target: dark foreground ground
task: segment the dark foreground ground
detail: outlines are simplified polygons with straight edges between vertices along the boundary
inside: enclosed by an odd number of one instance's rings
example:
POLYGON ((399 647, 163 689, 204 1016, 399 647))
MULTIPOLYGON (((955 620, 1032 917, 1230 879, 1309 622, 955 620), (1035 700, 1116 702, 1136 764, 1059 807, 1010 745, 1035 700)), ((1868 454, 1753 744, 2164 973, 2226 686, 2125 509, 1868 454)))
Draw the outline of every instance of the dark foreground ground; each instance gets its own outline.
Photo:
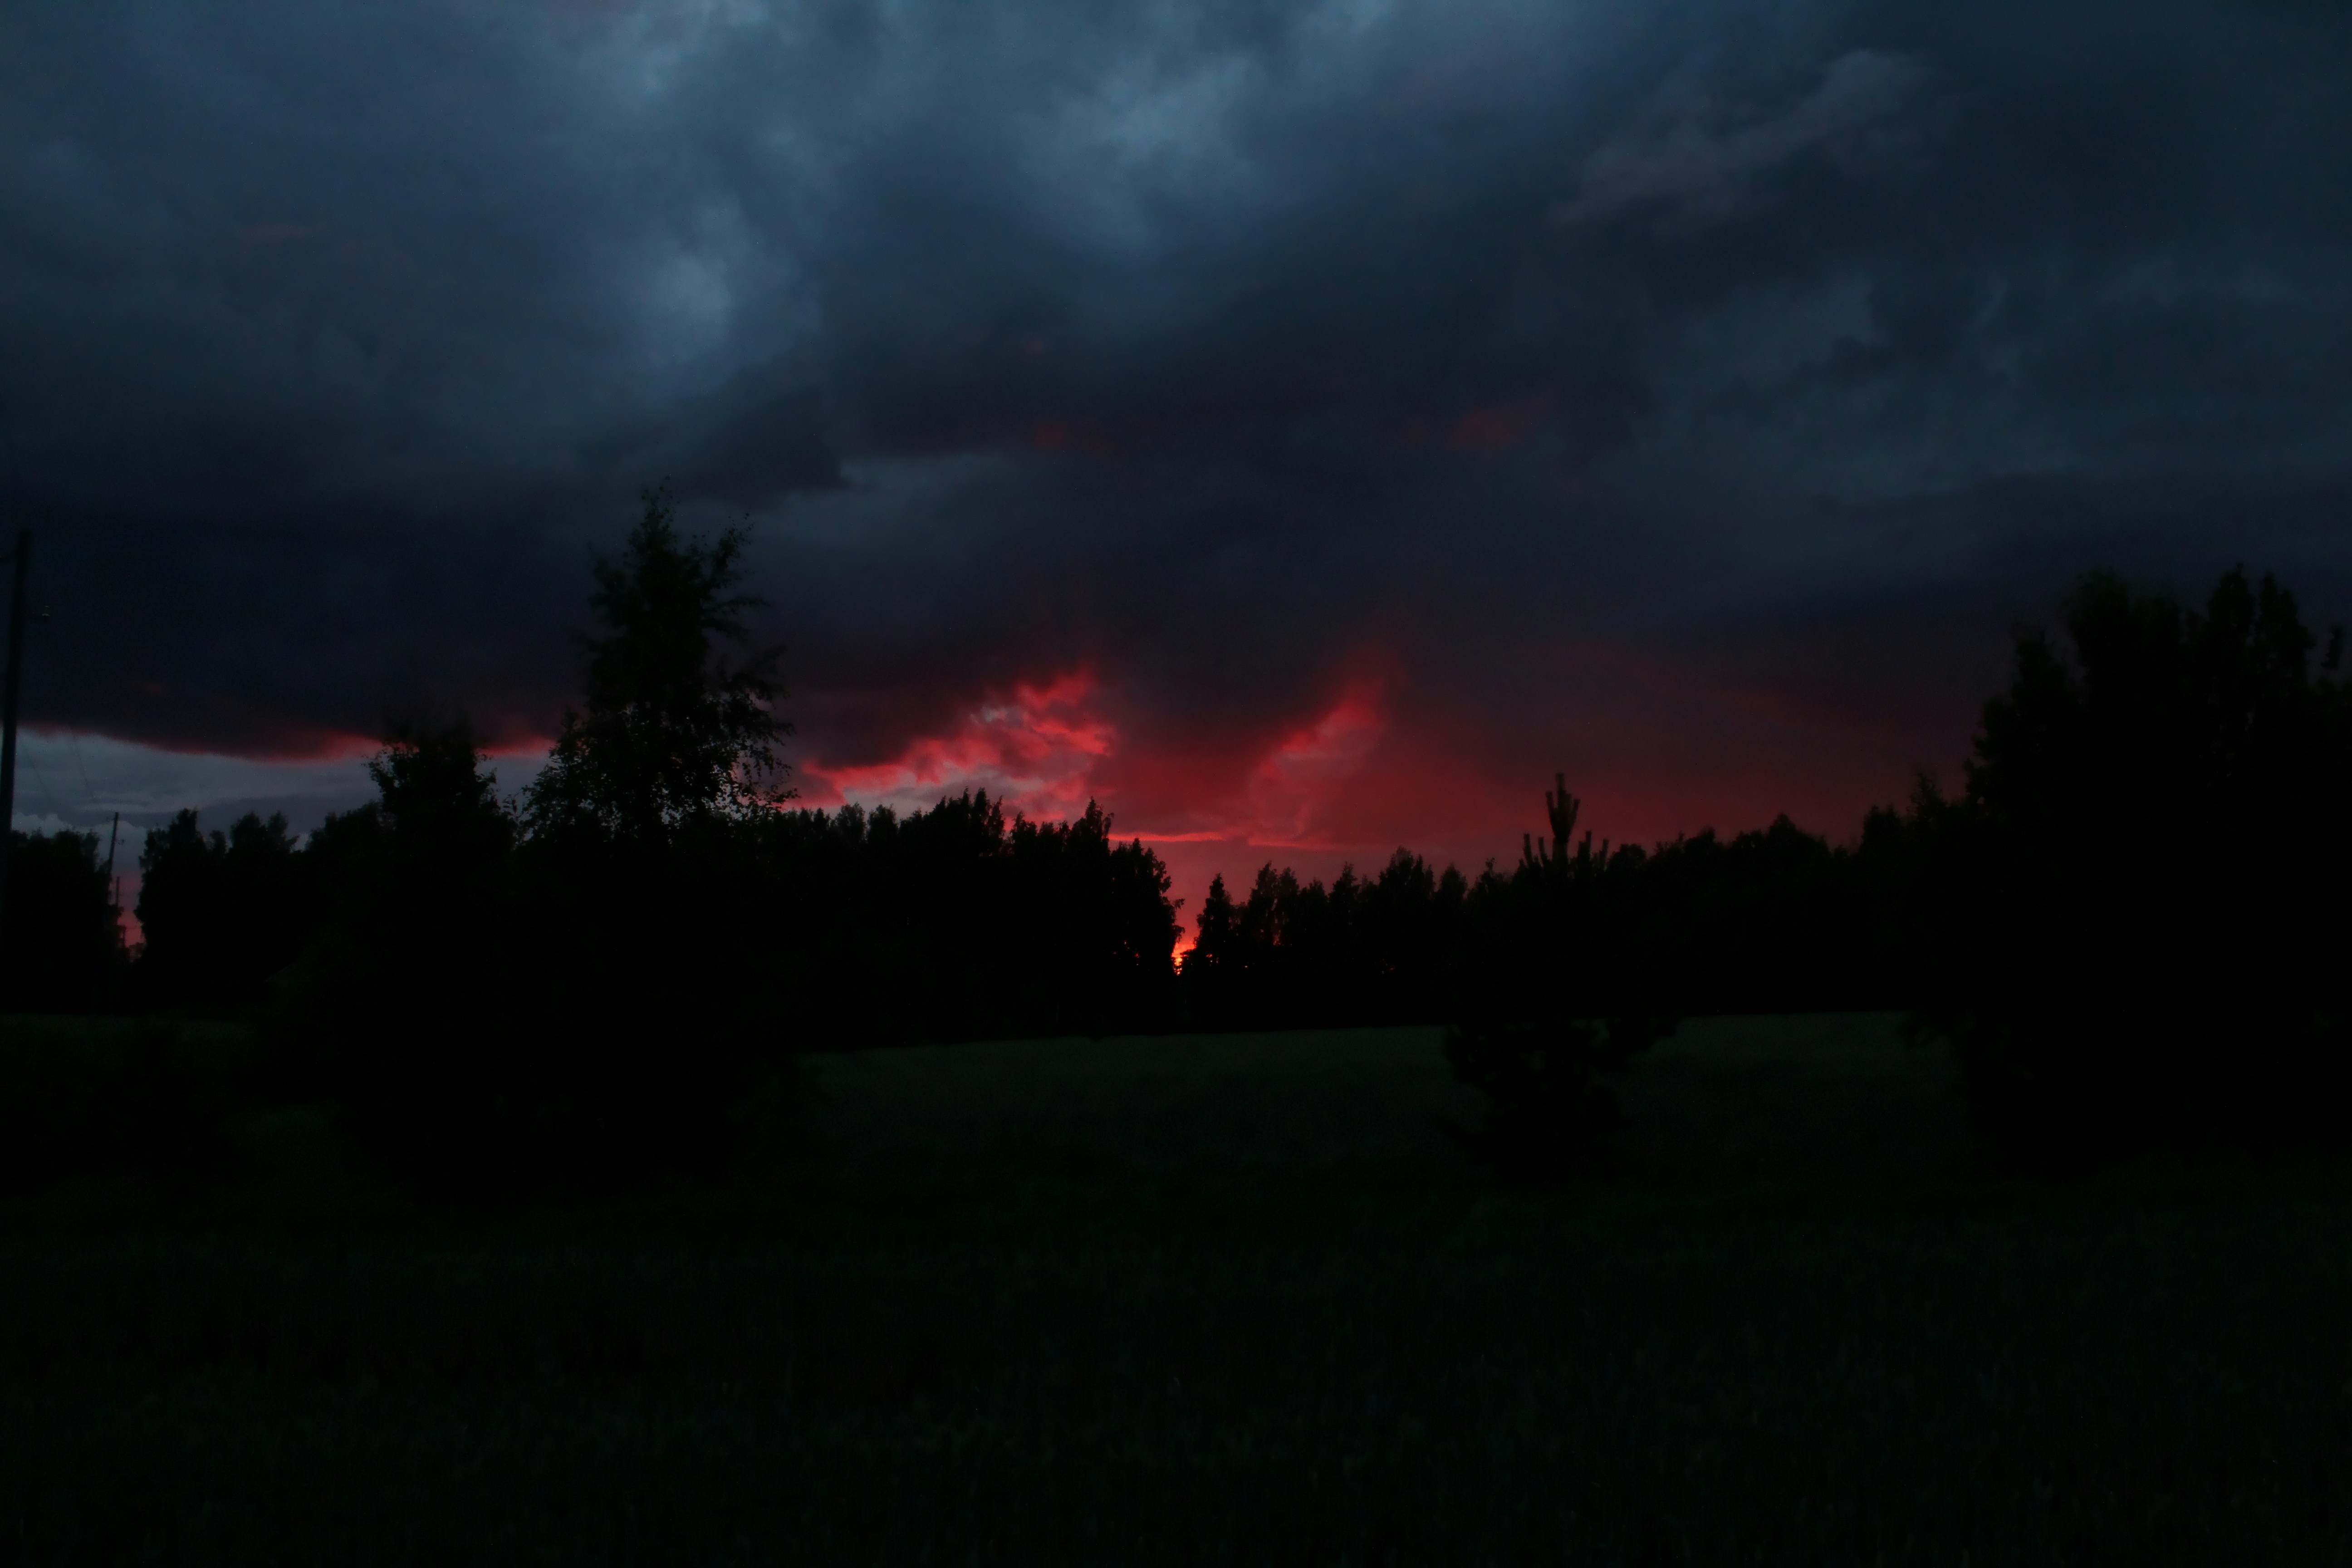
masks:
POLYGON ((37 1563, 2336 1563, 2352 1559, 2352 1186, 2336 1169, 2242 1163, 2142 1169, 2057 1186, 2013 1181, 1972 1162, 1937 1056, 1904 1046, 1891 1018, 1695 1023, 1640 1067, 1625 1098, 1637 1127, 1612 1173, 1574 1193, 1533 1199, 1496 1192, 1461 1167, 1431 1118, 1465 1112, 1428 1031, 980 1046, 819 1060, 809 1115, 819 1154, 716 1192, 672 1192, 621 1208, 456 1222, 418 1216, 339 1178, 317 1127, 294 1117, 247 1131, 261 1175, 227 1194, 92 1189, 17 1203, 0 1243, 0 1560, 37 1563))

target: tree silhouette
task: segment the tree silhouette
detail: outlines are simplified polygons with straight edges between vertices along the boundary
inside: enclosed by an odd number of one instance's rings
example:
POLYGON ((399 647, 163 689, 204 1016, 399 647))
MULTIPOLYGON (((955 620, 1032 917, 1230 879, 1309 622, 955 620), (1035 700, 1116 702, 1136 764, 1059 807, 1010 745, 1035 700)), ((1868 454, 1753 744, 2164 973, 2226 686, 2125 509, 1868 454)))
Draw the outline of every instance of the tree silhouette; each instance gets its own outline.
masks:
POLYGON ((591 605, 599 630, 583 639, 583 707, 568 711, 548 763, 523 796, 516 896, 534 917, 515 933, 531 973, 534 1012, 519 1051, 563 1067, 530 1069, 521 1093, 530 1101, 544 1163, 572 1180, 604 1181, 651 1170, 705 1166, 728 1157, 730 1110, 773 1066, 782 1041, 767 977, 779 968, 771 889, 760 885, 757 828, 793 792, 782 783, 780 649, 752 647, 746 617, 765 602, 740 590, 747 531, 733 527, 709 540, 681 536, 666 490, 645 495, 642 514, 619 557, 597 563, 591 605))
POLYGON ((607 839, 653 843, 709 817, 738 818, 793 797, 779 747, 793 727, 773 711, 784 690, 776 674, 781 648, 752 648, 745 617, 767 602, 739 591, 748 531, 731 527, 711 540, 680 537, 666 490, 645 495, 643 512, 619 559, 598 562, 591 604, 603 632, 584 639, 584 708, 568 711, 548 763, 527 793, 526 820, 533 835, 591 833, 607 839), (747 650, 740 663, 727 662, 727 644, 747 650))
POLYGON ((2328 662, 2312 671, 2315 643, 2289 594, 2268 576, 2255 587, 2241 569, 2223 576, 2200 614, 2101 574, 2084 578, 2066 602, 2063 643, 2036 631, 2020 637, 2011 688, 1986 704, 1962 811, 1947 814, 1934 901, 1948 912, 1929 1022, 1958 1040, 1969 1102, 1982 1129, 2011 1145, 2051 1159, 2087 1159, 2154 1142, 2334 1129, 2347 1075, 2347 889, 2352 869, 2352 699, 2328 662))
POLYGON ((310 1077, 339 1100, 359 1146, 397 1173, 439 1194, 477 1194, 510 1187, 549 1155, 550 1110, 563 1100, 565 1074, 546 1011, 547 954, 532 949, 533 921, 515 883, 511 854, 517 832, 470 726, 463 718, 438 723, 414 718, 394 722, 369 768, 380 798, 357 811, 329 818, 310 846, 332 911, 324 939, 310 951, 288 1005, 275 1019, 280 1060, 310 1056, 310 1077))
POLYGON ((1111 816, 1091 799, 1084 815, 1067 823, 1037 823, 1017 818, 1008 837, 1007 887, 1003 901, 1013 927, 1035 945, 1013 963, 1026 980, 1013 1004, 1026 1017, 1046 1024, 1043 1032, 1102 1034, 1154 1028, 1167 1017, 1174 975, 1171 955, 1179 932, 1166 868, 1140 841, 1115 842, 1111 816))
POLYGON ((257 1005, 267 995, 269 980, 295 961, 316 931, 319 911, 316 897, 286 817, 247 813, 224 832, 203 833, 194 810, 183 810, 171 822, 148 831, 140 860, 142 877, 137 910, 146 942, 134 975, 139 993, 150 1006, 234 1010, 257 1005))
POLYGON ((1612 854, 1605 841, 1596 852, 1589 830, 1570 851, 1581 805, 1557 774, 1554 789, 1545 794, 1549 838, 1524 836, 1520 866, 1508 880, 1488 872, 1476 889, 1469 946, 1475 956, 1444 1049, 1456 1077, 1486 1095, 1486 1114, 1475 1130, 1444 1124, 1459 1143, 1509 1181, 1535 1183, 1559 1181, 1591 1167, 1622 1117, 1607 1079, 1622 1073, 1635 1057, 1675 1026, 1662 1007, 1661 976, 1688 956, 1662 948, 1642 916, 1659 863, 1630 847, 1612 854))
POLYGON ((79 1013, 112 1002, 125 960, 119 920, 96 834, 13 832, 9 837, 8 897, 0 934, 0 1009, 15 1012, 79 1013))

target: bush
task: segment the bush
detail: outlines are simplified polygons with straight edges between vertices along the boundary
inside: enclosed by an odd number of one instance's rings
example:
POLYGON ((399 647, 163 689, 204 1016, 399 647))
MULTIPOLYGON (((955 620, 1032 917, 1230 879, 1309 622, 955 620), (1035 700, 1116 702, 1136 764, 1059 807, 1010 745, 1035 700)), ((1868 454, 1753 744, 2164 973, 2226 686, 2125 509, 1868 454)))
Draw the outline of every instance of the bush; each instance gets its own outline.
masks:
POLYGON ((247 1102, 254 1058, 249 1037, 217 1026, 188 1026, 163 1020, 16 1018, 0 1034, 0 1190, 21 1193, 68 1179, 131 1176, 184 1182, 219 1174, 231 1158, 228 1117, 247 1102))
POLYGON ((1602 1026, 1567 1019, 1538 1023, 1486 1023, 1460 1025, 1447 1031, 1444 1048, 1455 1078, 1483 1091, 1489 1102, 1484 1121, 1475 1131, 1449 1121, 1442 1123, 1457 1142, 1507 1180, 1528 1184, 1555 1183, 1592 1168, 1608 1135, 1624 1123, 1615 1095, 1603 1079, 1623 1074, 1635 1056, 1665 1032, 1666 1026, 1647 1020, 1619 1020, 1602 1026))

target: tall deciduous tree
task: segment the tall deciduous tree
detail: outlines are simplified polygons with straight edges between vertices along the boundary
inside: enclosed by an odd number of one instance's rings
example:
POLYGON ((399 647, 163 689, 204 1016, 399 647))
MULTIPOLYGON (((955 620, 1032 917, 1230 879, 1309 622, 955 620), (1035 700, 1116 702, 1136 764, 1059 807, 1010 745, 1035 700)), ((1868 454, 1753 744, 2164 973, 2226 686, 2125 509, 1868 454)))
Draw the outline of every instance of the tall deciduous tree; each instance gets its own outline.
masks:
POLYGON ((642 845, 665 841, 686 825, 715 818, 738 818, 792 797, 780 749, 792 728, 773 709, 785 691, 776 672, 782 649, 754 647, 746 617, 766 601, 740 590, 748 531, 731 527, 712 539, 680 536, 668 494, 657 489, 644 496, 644 510, 620 557, 597 563, 592 606, 602 630, 584 639, 584 709, 568 711, 550 762, 528 792, 525 816, 533 834, 579 834, 642 845))

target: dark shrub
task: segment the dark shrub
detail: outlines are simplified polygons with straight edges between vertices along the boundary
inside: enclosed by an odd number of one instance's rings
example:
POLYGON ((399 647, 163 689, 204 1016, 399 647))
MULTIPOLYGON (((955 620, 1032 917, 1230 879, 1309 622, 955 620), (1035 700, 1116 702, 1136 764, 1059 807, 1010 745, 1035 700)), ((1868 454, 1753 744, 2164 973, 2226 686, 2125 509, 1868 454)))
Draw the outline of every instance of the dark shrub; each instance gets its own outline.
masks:
POLYGON ((249 1039, 217 1034, 223 1025, 184 1026, 174 1022, 18 1018, 0 1028, 0 1189, 19 1192, 71 1178, 135 1175, 173 1182, 205 1178, 221 1172, 231 1155, 226 1121, 248 1100, 252 1063, 249 1039))
POLYGON ((1475 1131, 1446 1121, 1445 1128, 1469 1152, 1509 1181, 1531 1184, 1554 1183, 1591 1168, 1607 1135, 1623 1123, 1616 1097, 1604 1079, 1623 1074, 1636 1054, 1664 1031, 1649 1021, 1620 1021, 1602 1026, 1570 1020, 1546 1022, 1465 1024, 1448 1030, 1444 1048, 1456 1078, 1481 1090, 1489 1100, 1486 1117, 1475 1131))

